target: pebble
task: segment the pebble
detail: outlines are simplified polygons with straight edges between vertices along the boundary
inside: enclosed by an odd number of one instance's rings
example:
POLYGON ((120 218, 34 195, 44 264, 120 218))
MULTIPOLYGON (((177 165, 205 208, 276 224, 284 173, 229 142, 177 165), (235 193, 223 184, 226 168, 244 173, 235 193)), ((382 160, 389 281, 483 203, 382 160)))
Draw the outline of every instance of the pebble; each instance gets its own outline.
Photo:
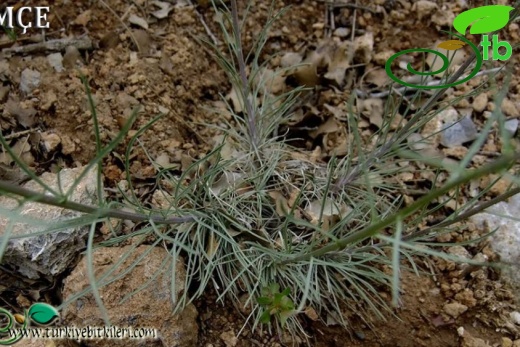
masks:
POLYGON ((508 116, 513 117, 519 117, 520 115, 520 111, 519 111, 517 106, 510 100, 506 98, 507 99, 504 99, 501 106, 501 110, 508 116))
POLYGON ((455 302, 444 305, 443 310, 445 313, 454 318, 458 317, 462 314, 467 311, 468 307, 465 305, 461 304, 457 302, 455 302))
POLYGON ((58 52, 59 53, 54 53, 47 56, 47 59, 49 63, 54 69, 57 72, 61 72, 64 70, 63 63, 63 56, 58 52))
POLYGON ((42 134, 41 132, 41 137, 44 145, 47 152, 51 152, 54 151, 61 142, 61 140, 60 136, 54 133, 43 132, 42 134))
POLYGON ((478 112, 482 112, 486 109, 488 101, 488 97, 486 93, 482 93, 475 97, 472 104, 473 109, 478 112))
POLYGON ((28 69, 24 69, 22 72, 21 76, 20 85, 20 90, 26 94, 29 94, 40 85, 41 79, 41 75, 39 71, 28 69))
POLYGON ((463 117, 459 122, 453 123, 448 123, 444 125, 441 140, 441 144, 446 147, 453 147, 461 145, 472 140, 476 139, 478 135, 476 127, 472 120, 468 117, 463 117))
POLYGON ((418 20, 421 21, 423 17, 424 18, 427 17, 433 13, 438 7, 436 3, 431 1, 421 0, 416 2, 412 8, 413 11, 417 13, 418 20))
POLYGON ((501 346, 504 347, 513 347, 513 341, 510 339, 506 337, 504 337, 502 338, 502 342, 501 346))
POLYGON ((346 37, 350 34, 350 30, 349 28, 339 27, 341 28, 337 28, 334 32, 334 36, 339 37, 346 37))
POLYGON ((514 311, 510 313, 510 316, 514 324, 515 323, 516 325, 520 325, 520 312, 516 311, 514 311))
POLYGON ((504 125, 505 126, 505 130, 511 134, 512 135, 514 135, 518 129, 519 121, 519 120, 515 118, 513 119, 507 120, 504 125))

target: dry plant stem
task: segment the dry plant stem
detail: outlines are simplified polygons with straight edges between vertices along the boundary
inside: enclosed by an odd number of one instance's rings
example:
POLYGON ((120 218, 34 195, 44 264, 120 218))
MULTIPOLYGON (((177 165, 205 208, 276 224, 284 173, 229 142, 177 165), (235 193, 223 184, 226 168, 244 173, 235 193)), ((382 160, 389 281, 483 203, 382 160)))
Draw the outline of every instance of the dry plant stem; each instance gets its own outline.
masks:
POLYGON ((19 47, 10 48, 6 48, 1 51, 2 55, 9 54, 24 54, 40 52, 51 51, 60 51, 64 50, 67 46, 73 46, 80 50, 93 50, 93 45, 92 41, 87 35, 77 38, 68 38, 45 41, 40 43, 30 44, 19 47))
POLYGON ((505 155, 501 158, 480 168, 469 171, 466 175, 461 176, 438 189, 433 191, 419 199, 410 205, 384 219, 374 223, 363 229, 326 246, 314 250, 308 253, 297 256, 280 262, 281 265, 303 261, 322 256, 332 252, 340 251, 351 245, 373 236, 380 232, 381 230, 394 224, 398 219, 402 220, 430 202, 442 196, 460 185, 479 178, 486 175, 499 171, 509 166, 513 162, 520 159, 520 153, 513 155, 505 155))
POLYGON ((67 200, 62 198, 44 194, 24 188, 10 182, 0 180, 0 192, 6 192, 29 199, 31 201, 67 209, 98 216, 101 218, 114 218, 136 222, 145 222, 152 221, 157 224, 177 224, 190 222, 194 222, 195 218, 191 216, 179 217, 172 217, 166 218, 156 215, 150 216, 119 210, 86 205, 67 200))
POLYGON ((258 149, 258 136, 256 126, 256 113, 250 99, 249 85, 246 70, 246 66, 243 53, 240 28, 237 4, 236 0, 231 0, 231 7, 233 27, 236 43, 236 49, 239 71, 242 87, 243 100, 246 111, 247 122, 249 135, 252 142, 253 149, 258 149))

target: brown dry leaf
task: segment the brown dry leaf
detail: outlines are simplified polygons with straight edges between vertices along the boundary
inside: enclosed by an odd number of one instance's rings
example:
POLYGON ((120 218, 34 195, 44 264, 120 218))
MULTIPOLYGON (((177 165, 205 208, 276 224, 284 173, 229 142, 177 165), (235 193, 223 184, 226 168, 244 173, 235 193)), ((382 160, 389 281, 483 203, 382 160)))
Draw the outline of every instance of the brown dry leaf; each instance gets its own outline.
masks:
POLYGON ((146 20, 134 14, 131 14, 128 19, 128 21, 132 24, 136 25, 146 30, 150 29, 149 28, 149 26, 146 20))
POLYGON ((429 16, 435 12, 438 8, 438 6, 435 2, 423 0, 419 0, 413 4, 412 9, 413 13, 416 13, 419 21, 420 21, 424 18, 429 16))
POLYGON ((332 106, 328 104, 323 104, 323 107, 327 109, 334 117, 335 118, 339 120, 343 120, 345 121, 347 119, 345 110, 344 110, 339 106, 332 106))
POLYGON ((341 123, 336 119, 333 117, 329 117, 326 122, 320 125, 317 130, 316 130, 309 132, 309 137, 310 135, 313 139, 320 135, 326 133, 330 133, 339 131, 342 127, 341 123))
POLYGON ((327 63, 326 58, 329 54, 330 50, 330 42, 326 42, 318 46, 315 50, 310 53, 302 63, 302 65, 298 66, 293 74, 297 82, 301 85, 309 87, 313 87, 318 85, 320 79, 317 72, 319 67, 323 66, 327 63))
POLYGON ((215 234, 214 233, 210 233, 209 236, 208 245, 207 243, 206 253, 209 259, 213 259, 212 258, 216 253, 219 247, 219 242, 215 236, 215 234))
POLYGON ((152 204, 157 207, 164 210, 171 208, 171 206, 173 199, 171 195, 165 191, 161 190, 155 190, 152 196, 152 204))
POLYGON ((360 107, 362 115, 369 119, 371 124, 375 125, 380 129, 383 124, 384 106, 383 99, 371 98, 362 101, 360 107))
POLYGON ((92 12, 90 9, 83 12, 75 18, 72 24, 78 25, 85 26, 91 21, 92 17, 92 12))
POLYGON ((271 198, 275 201, 275 207, 277 214, 281 217, 286 217, 289 213, 291 209, 291 207, 288 202, 288 201, 284 196, 283 194, 277 191, 272 191, 268 193, 271 198))
POLYGON ((261 90, 265 90, 268 94, 277 94, 283 91, 285 87, 285 77, 278 73, 268 68, 261 68, 260 72, 255 76, 254 82, 257 88, 261 90))
POLYGON ((378 87, 380 88, 389 84, 390 83, 390 79, 386 70, 381 68, 377 68, 367 73, 365 80, 369 83, 373 84, 378 87))
POLYGON ((328 64, 328 72, 323 76, 327 79, 335 81, 338 86, 343 86, 346 70, 349 66, 350 67, 353 56, 352 51, 351 43, 346 41, 338 45, 334 45, 331 50, 331 55, 330 60, 328 64))
POLYGON ((295 205, 300 194, 300 190, 296 188, 293 188, 289 194, 288 205, 289 206, 293 206, 295 205))
POLYGON ((170 155, 167 154, 169 153, 163 152, 160 155, 159 154, 155 160, 155 163, 160 167, 165 169, 169 169, 176 168, 180 165, 173 163, 170 162, 170 155))
MULTIPOLYGON (((34 158, 31 153, 31 147, 29 141, 29 136, 27 136, 27 137, 19 139, 13 147, 12 145, 12 150, 17 157, 18 157, 29 166, 32 166, 34 163, 34 158)), ((11 166, 11 163, 7 164, 11 166)))
POLYGON ((223 145, 220 151, 221 158, 224 160, 230 160, 236 158, 238 158, 241 154, 236 148, 235 144, 234 144, 230 138, 231 137, 224 137, 223 135, 219 135, 214 137, 214 148, 223 145))
POLYGON ((137 45, 140 52, 145 54, 149 54, 152 46, 152 39, 148 32, 144 30, 133 30, 132 33, 137 45))
POLYGON ((9 118, 9 116, 15 117, 19 124, 26 128, 30 128, 34 126, 36 122, 35 120, 35 116, 37 112, 33 107, 26 109, 21 107, 20 103, 10 98, 5 105, 3 115, 5 118, 9 118))
POLYGON ((330 133, 325 134, 323 141, 323 146, 325 151, 329 156, 333 155, 338 156, 343 156, 348 154, 349 144, 352 142, 346 132, 346 128, 342 128, 341 131, 330 133))
POLYGON ((301 63, 303 59, 302 55, 298 53, 291 52, 284 54, 284 55, 281 59, 281 60, 280 64, 282 68, 288 68, 293 67, 301 63))
POLYGON ((236 190, 242 186, 244 182, 244 174, 235 172, 231 172, 225 171, 222 175, 218 181, 214 182, 210 190, 214 195, 218 196, 222 192, 230 188, 236 190))
POLYGON ((305 315, 313 321, 317 321, 319 318, 319 317, 315 310, 311 307, 307 307, 304 311, 305 315))
MULTIPOLYGON (((166 18, 169 14, 169 13, 173 8, 173 6, 169 3, 161 1, 153 1, 152 4, 160 8, 160 9, 151 13, 152 15, 158 19, 162 19, 166 18)), ((183 7, 183 4, 177 4, 180 5, 175 7, 183 7)))
POLYGON ((186 154, 182 153, 181 156, 181 169, 183 172, 187 172, 188 170, 194 162, 193 158, 190 156, 186 154))
POLYGON ((227 100, 231 101, 233 108, 236 111, 234 112, 241 113, 243 110, 242 103, 238 93, 237 92, 234 85, 229 93, 226 97, 227 100))
MULTIPOLYGON (((323 211, 322 218, 324 220, 328 219, 329 220, 333 219, 334 217, 341 218, 347 215, 351 210, 351 209, 343 203, 339 204, 329 198, 327 198, 323 207, 323 211)), ((322 207, 323 201, 320 199, 318 199, 313 201, 308 204, 305 210, 310 217, 311 218, 310 222, 313 224, 317 224, 319 221, 320 214, 322 207)))
POLYGON ((374 37, 372 32, 368 32, 363 35, 356 38, 354 42, 355 52, 356 61, 365 64, 367 64, 371 62, 374 49, 374 37))
POLYGON ((290 114, 288 118, 283 121, 283 124, 291 125, 295 125, 301 122, 305 118, 305 114, 303 110, 303 108, 297 108, 295 111, 290 114))
POLYGON ((305 62, 304 65, 299 66, 293 74, 295 78, 299 85, 307 87, 314 87, 319 84, 319 77, 317 74, 317 66, 307 62, 305 62))

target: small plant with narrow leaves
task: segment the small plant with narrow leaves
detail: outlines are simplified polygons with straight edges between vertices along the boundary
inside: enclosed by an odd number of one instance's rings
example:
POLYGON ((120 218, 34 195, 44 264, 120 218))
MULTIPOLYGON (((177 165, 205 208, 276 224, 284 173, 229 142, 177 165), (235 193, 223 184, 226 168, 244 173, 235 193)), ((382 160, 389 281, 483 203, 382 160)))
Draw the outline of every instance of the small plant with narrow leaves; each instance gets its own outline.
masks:
POLYGON ((6 34, 11 41, 16 41, 17 37, 16 33, 13 28, 8 28, 2 25, 3 26, 0 26, 6 34))
POLYGON ((289 296, 290 294, 290 288, 285 288, 281 293, 279 284, 275 283, 261 289, 261 294, 262 296, 257 299, 258 304, 263 307, 263 312, 260 317, 260 322, 268 325, 273 317, 279 321, 282 327, 284 327, 289 317, 296 314, 294 303, 289 296))

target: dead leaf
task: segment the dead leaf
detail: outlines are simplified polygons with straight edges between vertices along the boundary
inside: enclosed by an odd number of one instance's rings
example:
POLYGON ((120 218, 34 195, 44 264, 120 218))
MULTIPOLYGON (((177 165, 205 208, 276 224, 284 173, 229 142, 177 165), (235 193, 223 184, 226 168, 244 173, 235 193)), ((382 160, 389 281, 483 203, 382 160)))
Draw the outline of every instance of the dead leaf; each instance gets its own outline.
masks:
POLYGON ((304 311, 305 315, 313 321, 317 321, 319 318, 319 317, 315 310, 311 307, 307 307, 304 311))
POLYGON ((322 141, 325 152, 330 156, 332 155, 339 156, 343 156, 348 154, 349 145, 352 141, 350 137, 347 135, 345 127, 341 129, 341 130, 337 132, 329 133, 325 134, 322 141))
MULTIPOLYGON (((167 17, 169 13, 173 8, 173 7, 170 3, 159 1, 154 1, 151 3, 160 8, 160 9, 151 13, 153 16, 159 19, 163 19, 167 17)), ((178 5, 175 7, 183 7, 178 5)))
POLYGON ((369 71, 365 78, 366 82, 370 83, 380 88, 387 85, 390 81, 388 74, 385 69, 379 68, 369 71))
POLYGON ((144 30, 133 30, 132 33, 138 47, 137 47, 141 53, 145 54, 149 54, 151 49, 152 39, 150 35, 144 30))
POLYGON ((174 65, 170 57, 163 52, 162 51, 159 64, 160 70, 170 76, 174 76, 175 72, 174 65))
POLYGON ((327 109, 336 119, 342 121, 340 120, 346 121, 347 119, 345 110, 343 109, 339 106, 333 106, 325 103, 324 105, 323 103, 323 107, 327 109))
POLYGON ((209 238, 208 243, 206 249, 206 253, 208 258, 211 259, 216 253, 219 247, 219 242, 214 233, 209 233, 209 238))
POLYGON ((226 97, 227 100, 231 101, 234 111, 238 113, 241 113, 243 110, 241 98, 237 92, 234 86, 233 86, 231 90, 227 96, 226 97))
POLYGON ((21 107, 20 103, 10 98, 4 106, 4 111, 3 116, 6 117, 12 116, 15 117, 19 124, 25 127, 25 128, 29 128, 33 127, 36 123, 35 116, 37 112, 33 107, 26 109, 21 107))
POLYGON ((322 221, 330 221, 334 218, 342 218, 348 214, 352 210, 343 203, 339 204, 331 199, 327 198, 324 204, 322 199, 317 199, 309 203, 306 208, 305 211, 311 218, 310 222, 313 224, 318 224, 321 211, 322 213, 322 221), (323 206, 323 213, 322 210, 322 204, 323 206))
POLYGON ((326 64, 325 57, 329 54, 330 48, 330 42, 325 42, 319 46, 307 56, 300 66, 297 67, 294 72, 293 75, 298 83, 303 86, 313 87, 319 84, 318 68, 323 66, 326 64))
POLYGON ((317 130, 309 132, 309 137, 310 135, 313 139, 320 135, 326 133, 330 133, 339 131, 339 129, 343 126, 333 117, 329 117, 326 122, 320 125, 317 130))
POLYGON ((367 64, 371 62, 374 49, 374 37, 372 32, 368 32, 363 35, 356 38, 354 42, 355 52, 356 61, 360 63, 367 64))
POLYGON ((302 55, 300 53, 288 52, 289 53, 285 53, 281 60, 280 64, 282 68, 288 68, 293 67, 301 63, 303 59, 302 55))
POLYGON ((279 217, 286 217, 289 213, 291 209, 287 199, 285 198, 283 194, 277 191, 272 191, 268 193, 271 198, 275 201, 275 209, 279 217))
POLYGON ((362 101, 362 103, 360 107, 362 115, 369 119, 370 123, 377 126, 380 129, 383 124, 384 106, 383 99, 371 98, 362 101))
POLYGON ((73 24, 77 25, 86 26, 91 20, 92 16, 92 12, 90 9, 83 12, 74 19, 73 24))
POLYGON ((176 164, 172 164, 170 161, 170 157, 166 152, 162 152, 155 160, 155 164, 156 164, 160 167, 166 169, 171 169, 179 166, 176 164))
POLYGON ((132 24, 136 25, 146 30, 150 29, 149 28, 149 26, 146 20, 134 14, 131 14, 128 19, 128 21, 132 24))
POLYGON ((220 155, 223 160, 229 160, 237 158, 242 155, 241 154, 237 149, 236 145, 235 144, 230 138, 231 137, 226 137, 222 135, 219 135, 214 137, 214 141, 213 142, 214 148, 218 148, 217 147, 222 145, 222 147, 220 151, 220 155))
POLYGON ((350 42, 346 41, 338 45, 334 45, 331 50, 332 50, 331 55, 332 55, 328 64, 328 72, 323 76, 327 79, 335 81, 338 86, 343 86, 345 77, 346 69, 350 67, 352 59, 352 48, 350 42))
POLYGON ((230 188, 234 190, 238 189, 244 182, 244 174, 235 172, 229 172, 225 171, 216 183, 215 181, 210 189, 214 195, 218 195, 222 192, 230 188))
POLYGON ((263 90, 267 93, 272 94, 277 94, 283 91, 285 87, 285 77, 280 73, 272 70, 268 68, 261 68, 258 74, 255 75, 254 83, 258 89, 263 90))

